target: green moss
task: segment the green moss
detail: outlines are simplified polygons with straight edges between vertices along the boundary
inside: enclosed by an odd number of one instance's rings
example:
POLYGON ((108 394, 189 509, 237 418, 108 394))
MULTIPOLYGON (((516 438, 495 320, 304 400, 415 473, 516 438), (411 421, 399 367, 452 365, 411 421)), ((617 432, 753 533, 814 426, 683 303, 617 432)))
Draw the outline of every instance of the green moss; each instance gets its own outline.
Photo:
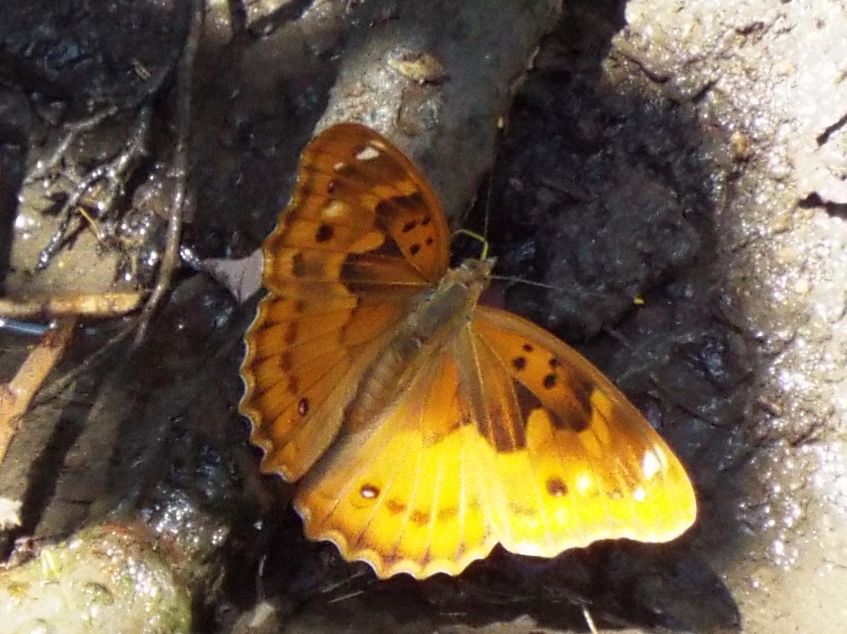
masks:
POLYGON ((114 631, 119 623, 120 630, 149 634, 170 634, 190 631, 190 595, 178 581, 166 559, 152 545, 143 531, 108 525, 84 529, 71 540, 43 549, 36 558, 18 567, 0 573, 0 621, 7 633, 58 632, 70 634, 95 631, 114 631))

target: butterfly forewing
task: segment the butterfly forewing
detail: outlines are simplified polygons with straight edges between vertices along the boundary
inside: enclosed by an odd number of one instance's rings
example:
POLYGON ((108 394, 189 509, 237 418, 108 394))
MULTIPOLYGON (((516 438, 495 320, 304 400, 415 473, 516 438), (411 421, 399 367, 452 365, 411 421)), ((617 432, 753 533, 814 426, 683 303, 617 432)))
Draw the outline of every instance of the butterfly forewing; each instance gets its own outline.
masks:
MULTIPOLYGON (((270 291, 288 291, 278 286, 294 277, 324 282, 329 289, 343 278, 351 286, 360 282, 359 276, 364 275, 370 283, 387 286, 436 283, 443 276, 449 263, 449 237, 446 219, 437 198, 426 181, 406 157, 385 139, 363 126, 349 123, 334 126, 317 137, 304 150, 295 193, 277 228, 265 243, 265 284, 270 291)), ((361 289, 362 293, 375 292, 369 287, 361 289)))
POLYGON ((247 388, 239 409, 253 421, 252 442, 265 450, 262 471, 279 473, 289 480, 297 480, 329 446, 342 422, 342 414, 370 360, 390 338, 394 326, 407 314, 411 301, 445 273, 449 257, 446 218, 428 184, 401 153, 374 132, 354 124, 339 124, 320 135, 304 149, 295 192, 277 227, 264 244, 264 285, 270 293, 260 302, 257 317, 245 337, 247 352, 241 371, 247 388))

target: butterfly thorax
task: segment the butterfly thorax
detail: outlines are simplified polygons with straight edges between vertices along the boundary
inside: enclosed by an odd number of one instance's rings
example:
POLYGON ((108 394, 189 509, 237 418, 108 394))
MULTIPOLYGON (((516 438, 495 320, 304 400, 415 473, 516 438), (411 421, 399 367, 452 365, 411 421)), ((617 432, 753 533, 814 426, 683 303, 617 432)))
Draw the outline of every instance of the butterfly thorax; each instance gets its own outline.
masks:
POLYGON ((349 428, 358 429, 374 422, 399 399, 425 366, 426 367, 454 341, 462 327, 466 327, 481 294, 488 284, 495 259, 467 259, 458 267, 448 270, 438 285, 419 296, 405 319, 401 321, 388 342, 362 378, 356 395, 347 408, 345 420, 349 428))

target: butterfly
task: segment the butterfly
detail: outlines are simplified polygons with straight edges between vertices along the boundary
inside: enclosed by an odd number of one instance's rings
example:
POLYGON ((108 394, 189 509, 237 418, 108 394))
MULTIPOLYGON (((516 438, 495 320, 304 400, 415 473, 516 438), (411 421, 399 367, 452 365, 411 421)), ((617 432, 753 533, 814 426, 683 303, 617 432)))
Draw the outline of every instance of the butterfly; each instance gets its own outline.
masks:
POLYGON ((309 539, 332 541, 345 559, 366 561, 381 578, 404 572, 421 579, 439 572, 457 575, 472 561, 486 557, 497 543, 517 554, 547 557, 603 539, 624 538, 648 542, 668 542, 683 533, 696 519, 695 493, 683 465, 641 414, 599 370, 560 339, 517 315, 477 303, 491 276, 494 259, 470 259, 450 270, 450 233, 443 207, 424 176, 401 151, 376 132, 359 124, 341 123, 322 131, 303 151, 293 198, 263 246, 263 282, 267 291, 245 336, 246 354, 240 371, 246 388, 238 409, 252 422, 251 442, 263 451, 260 470, 296 484, 293 502, 309 539))

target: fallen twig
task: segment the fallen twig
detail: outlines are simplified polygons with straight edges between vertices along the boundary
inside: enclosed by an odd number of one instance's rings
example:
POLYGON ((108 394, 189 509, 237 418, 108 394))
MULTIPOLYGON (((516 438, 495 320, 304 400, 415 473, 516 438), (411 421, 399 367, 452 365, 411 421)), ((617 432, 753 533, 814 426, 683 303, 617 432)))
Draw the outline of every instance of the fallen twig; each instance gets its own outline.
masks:
MULTIPOLYGON (((0 298, 0 321, 13 322, 19 319, 32 319, 62 317, 68 318, 87 317, 107 318, 123 316, 135 310, 141 304, 144 294, 138 291, 129 292, 111 292, 91 294, 75 294, 47 297, 33 297, 24 299, 0 298)), ((96 350, 63 376, 52 382, 50 386, 39 392, 36 403, 45 401, 59 393, 105 354, 112 351, 114 345, 124 339, 134 330, 137 319, 133 319, 105 344, 96 350)), ((32 334, 41 334, 41 324, 28 324, 32 334)), ((4 403, 0 396, 0 407, 4 403)))
POLYGON ((20 422, 37 392, 62 355, 71 337, 77 322, 76 316, 59 318, 55 328, 45 334, 38 345, 32 350, 11 381, 0 386, 0 464, 4 460, 8 447, 18 428, 20 422))
POLYGON ((177 114, 176 118, 177 138, 173 163, 168 175, 176 182, 169 212, 165 246, 155 286, 146 303, 139 320, 134 342, 136 347, 143 341, 151 318, 163 296, 170 287, 173 274, 179 262, 179 250, 188 173, 188 156, 191 122, 191 104, 194 63, 199 42, 204 14, 204 2, 200 0, 193 0, 187 40, 177 72, 177 114))
POLYGON ((104 318, 121 316, 138 308, 144 296, 141 291, 131 291, 117 292, 79 293, 51 296, 31 297, 20 299, 0 297, 0 318, 30 319, 63 315, 75 315, 104 318))

